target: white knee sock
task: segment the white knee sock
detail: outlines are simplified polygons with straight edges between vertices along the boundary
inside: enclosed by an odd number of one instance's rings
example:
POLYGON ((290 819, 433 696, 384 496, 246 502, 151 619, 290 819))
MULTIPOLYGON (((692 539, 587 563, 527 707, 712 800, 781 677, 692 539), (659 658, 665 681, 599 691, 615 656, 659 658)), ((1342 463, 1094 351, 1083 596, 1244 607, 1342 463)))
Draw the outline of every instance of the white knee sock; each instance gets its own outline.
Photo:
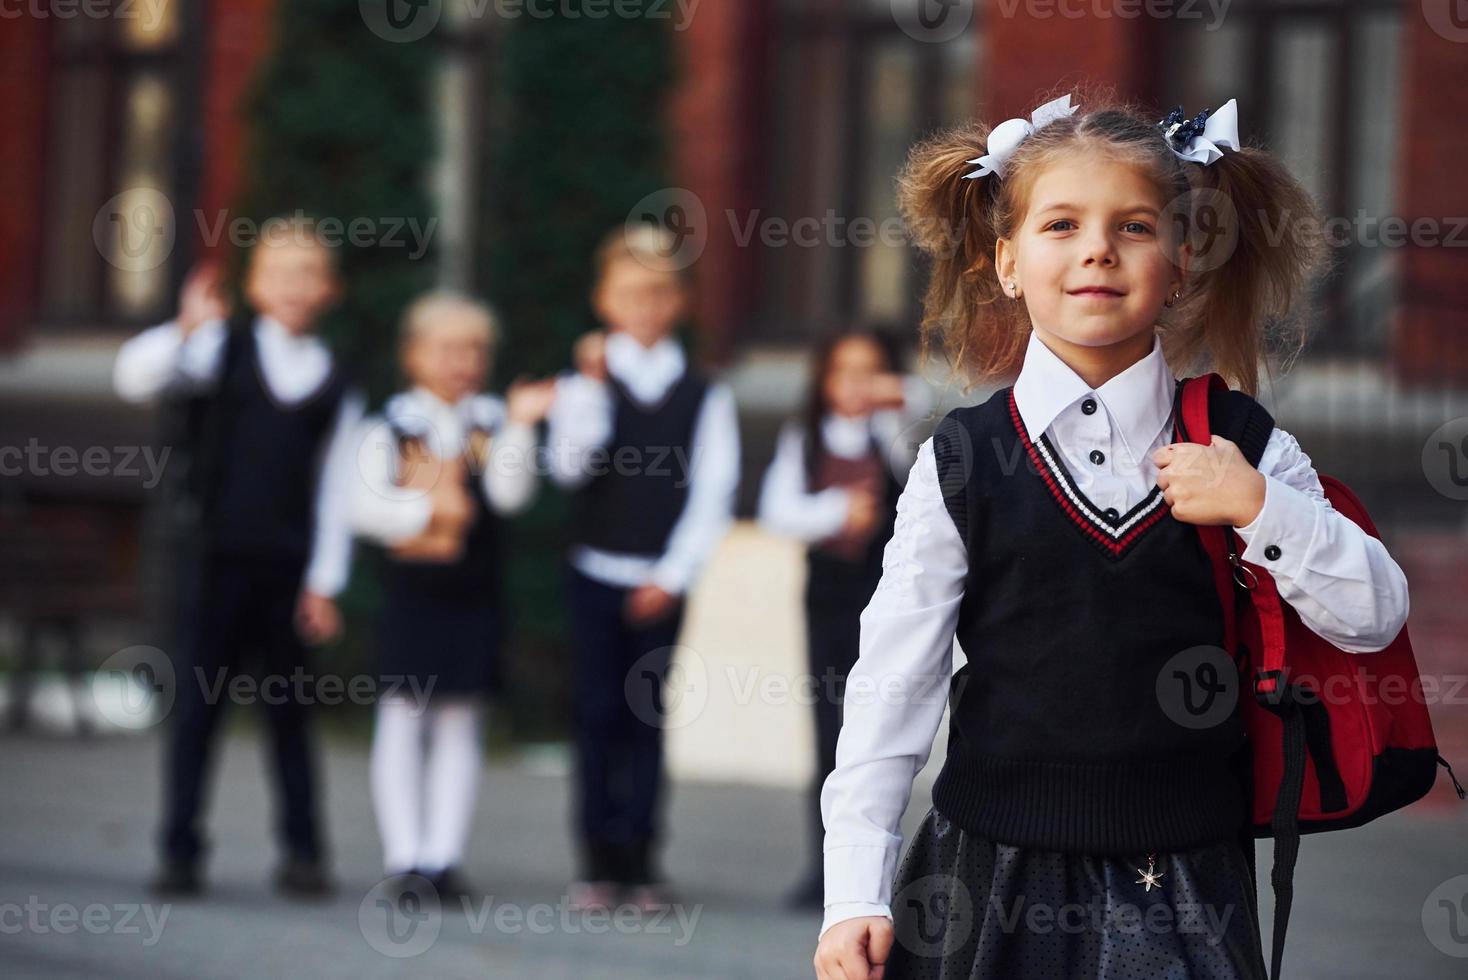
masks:
POLYGON ((475 699, 440 700, 429 709, 430 746, 426 771, 426 804, 425 827, 419 859, 422 869, 431 873, 459 864, 462 859, 476 804, 481 762, 480 725, 482 706, 475 699))
POLYGON ((371 756, 371 781, 373 802, 383 846, 384 872, 389 875, 405 872, 419 865, 423 806, 423 736, 426 720, 424 710, 411 701, 384 697, 378 702, 371 756))

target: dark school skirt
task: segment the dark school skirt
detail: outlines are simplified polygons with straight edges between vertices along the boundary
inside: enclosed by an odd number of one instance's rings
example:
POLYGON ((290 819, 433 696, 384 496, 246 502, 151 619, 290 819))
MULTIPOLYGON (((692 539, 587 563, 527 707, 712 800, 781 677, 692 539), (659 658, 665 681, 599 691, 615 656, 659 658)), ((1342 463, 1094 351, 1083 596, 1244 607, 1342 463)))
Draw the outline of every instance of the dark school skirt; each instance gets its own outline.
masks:
POLYGON ((1159 885, 1147 890, 1141 872, 1148 869, 1147 854, 1116 858, 1045 851, 999 843, 965 832, 933 807, 908 847, 894 885, 892 906, 895 940, 886 965, 885 980, 1238 980, 1267 980, 1249 859, 1238 840, 1186 851, 1156 854, 1159 885))
POLYGON ((489 695, 500 689, 499 650, 499 617, 492 603, 443 600, 421 594, 402 595, 389 592, 385 597, 379 625, 379 665, 380 693, 409 697, 420 694, 429 702, 436 696, 489 695))

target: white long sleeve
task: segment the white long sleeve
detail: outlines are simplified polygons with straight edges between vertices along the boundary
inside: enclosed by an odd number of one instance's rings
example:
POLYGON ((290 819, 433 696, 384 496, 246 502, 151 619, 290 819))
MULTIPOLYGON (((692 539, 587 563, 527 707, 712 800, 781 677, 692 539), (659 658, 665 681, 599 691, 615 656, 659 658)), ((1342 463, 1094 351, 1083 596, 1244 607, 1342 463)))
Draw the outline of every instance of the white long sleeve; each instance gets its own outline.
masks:
POLYGON ((766 531, 808 543, 821 540, 836 533, 845 523, 851 496, 848 490, 840 487, 829 487, 813 493, 809 491, 804 459, 805 436, 798 424, 787 424, 780 433, 774 457, 763 478, 758 506, 758 521, 766 531))
MULTIPOLYGON (((1258 466, 1268 482, 1264 507, 1254 521, 1238 531, 1249 545, 1242 557, 1274 570, 1280 593, 1311 630, 1354 653, 1383 648, 1397 633, 1409 614, 1406 578, 1383 545, 1329 505, 1312 465, 1290 433, 1275 427, 1258 466), (1263 553, 1271 543, 1280 547, 1280 557, 1271 561, 1263 553)), ((931 698, 887 698, 866 704, 847 701, 834 770, 823 787, 822 806, 825 825, 826 913, 821 932, 842 920, 865 915, 890 915, 891 888, 901 851, 900 820, 909 802, 913 779, 927 759, 942 718, 946 685, 931 698)), ((895 677, 900 690, 927 693, 937 677, 951 674, 953 642, 968 564, 964 546, 941 497, 930 441, 924 443, 898 506, 898 523, 885 554, 882 582, 861 617, 860 656, 846 687, 895 677)), ((1125 509, 1157 478, 1149 450, 1125 477, 1096 481, 1090 491, 1095 504, 1125 509)), ((1089 416, 1068 409, 1055 417, 1050 435, 1060 446, 1076 444, 1089 416)), ((1150 448, 1167 444, 1170 434, 1164 429, 1150 448)))
POLYGON ((203 323, 185 339, 175 321, 170 321, 148 329, 131 338, 120 347, 113 365, 112 385, 120 398, 131 404, 146 404, 166 389, 178 383, 204 384, 210 382, 217 372, 226 332, 224 321, 215 319, 203 323))
POLYGON ((356 448, 356 474, 348 510, 350 527, 357 535, 382 545, 393 546, 418 535, 426 529, 432 514, 431 499, 426 491, 398 486, 395 480, 398 452, 397 441, 385 417, 375 414, 361 424, 354 443, 356 448))
POLYGON ((315 518, 312 547, 304 581, 305 589, 331 599, 341 592, 349 578, 352 555, 352 535, 349 519, 352 491, 355 480, 355 449, 354 434, 359 431, 365 412, 365 397, 360 391, 350 390, 343 397, 322 459, 315 502, 315 518))
POLYGON ((588 455, 605 446, 612 434, 612 395, 608 383, 574 372, 559 375, 556 382, 556 396, 548 416, 547 441, 548 470, 553 482, 565 489, 575 489, 590 480, 593 471, 586 464, 588 455))
POLYGON ((395 479, 399 451, 393 425, 422 436, 428 449, 438 456, 463 453, 470 425, 490 432, 489 455, 480 477, 481 489, 489 505, 499 516, 510 516, 525 509, 533 499, 537 484, 533 458, 536 436, 534 427, 508 422, 504 400, 494 395, 470 395, 452 406, 418 387, 390 398, 382 413, 363 422, 354 440, 357 473, 348 510, 351 528, 359 535, 390 547, 423 532, 431 518, 431 499, 426 491, 398 486, 395 479))
MULTIPOLYGON (((850 502, 850 491, 834 486, 813 493, 809 491, 805 463, 805 429, 799 422, 788 422, 779 432, 775 454, 763 477, 757 512, 759 522, 765 530, 809 544, 837 533, 845 522, 850 502)), ((883 409, 866 418, 847 418, 829 413, 822 421, 822 438, 828 451, 849 459, 867 454, 875 442, 887 466, 900 481, 905 478, 915 459, 918 443, 910 436, 919 419, 930 411, 934 398, 925 380, 909 374, 903 378, 904 404, 900 409, 883 409)))
POLYGON ((1381 541, 1371 536, 1330 504, 1311 461, 1288 431, 1275 427, 1258 466, 1266 478, 1266 494, 1262 509, 1251 523, 1235 530, 1247 546, 1239 557, 1269 569, 1282 599, 1291 605, 1310 629, 1339 648, 1355 654, 1383 650, 1399 633, 1409 614, 1409 594, 1405 575, 1381 541), (1270 546, 1278 547, 1278 558, 1271 558, 1270 546))
POLYGON ((483 474, 483 487, 487 501, 499 516, 511 516, 526 510, 534 499, 537 486, 534 456, 536 445, 536 432, 534 427, 507 421, 494 435, 490 445, 489 458, 483 474))
POLYGON ((670 593, 681 594, 687 592, 698 573, 713 553, 731 523, 739 478, 739 434, 736 404, 731 390, 726 383, 714 382, 708 388, 692 434, 688 495, 682 511, 670 532, 665 551, 650 570, 649 581, 670 593))
POLYGON ((928 759, 943 716, 954 660, 954 639, 968 566, 967 549, 944 505, 930 438, 922 444, 897 505, 894 532, 884 551, 882 578, 860 618, 859 656, 847 679, 835 768, 822 787, 821 806, 826 831, 824 849, 826 915, 821 934, 835 922, 861 915, 889 915, 890 893, 902 847, 900 822, 910 799, 914 779, 928 759))
MULTIPOLYGON (((304 582, 306 589, 332 598, 347 584, 352 554, 350 511, 355 477, 356 436, 366 409, 362 393, 350 390, 342 400, 324 451, 315 495, 313 540, 304 582)), ((174 321, 147 329, 121 345, 113 367, 113 386, 120 398, 131 403, 147 403, 174 385, 208 388, 216 383, 228 330, 224 320, 214 319, 204 322, 185 339, 174 321)), ((283 405, 293 405, 315 395, 330 374, 333 360, 327 347, 314 335, 293 333, 269 317, 260 316, 253 326, 263 379, 272 396, 283 405)))
MULTIPOLYGON (((683 509, 672 528, 663 554, 654 558, 578 546, 571 551, 571 564, 584 574, 612 586, 631 588, 651 583, 675 595, 685 593, 729 526, 739 477, 739 438, 737 412, 731 389, 723 382, 710 382, 695 420, 688 450, 689 486, 683 509)), ((550 476, 560 486, 572 490, 583 485, 607 462, 603 454, 613 434, 615 407, 610 383, 569 372, 557 379, 557 395, 548 419, 547 453, 550 476)), ((625 333, 612 332, 606 340, 606 367, 634 400, 644 404, 658 404, 686 372, 686 358, 675 341, 666 337, 646 349, 625 333)))

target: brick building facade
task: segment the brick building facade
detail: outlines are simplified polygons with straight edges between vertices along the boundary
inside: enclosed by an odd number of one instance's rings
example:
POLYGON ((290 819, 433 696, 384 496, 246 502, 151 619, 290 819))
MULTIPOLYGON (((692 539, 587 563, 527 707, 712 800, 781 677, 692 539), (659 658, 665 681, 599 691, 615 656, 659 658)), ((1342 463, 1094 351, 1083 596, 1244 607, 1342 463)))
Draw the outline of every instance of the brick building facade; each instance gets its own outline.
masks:
MULTIPOLYGON (((1169 16, 1141 17, 1127 3, 1066 4, 1058 0, 856 3, 827 0, 704 0, 677 29, 684 71, 671 108, 676 174, 707 214, 707 241, 699 267, 699 320, 714 359, 725 362, 746 344, 791 346, 835 322, 912 323, 918 302, 914 262, 900 242, 861 246, 851 222, 892 227, 890 178, 906 147, 926 130, 978 113, 998 119, 1028 111, 1036 95, 1070 79, 1100 82, 1150 104, 1184 103, 1190 112, 1237 96, 1246 137, 1277 148, 1308 181, 1330 215, 1368 215, 1350 229, 1359 244, 1344 249, 1340 280, 1324 288, 1319 353, 1375 359, 1405 384, 1462 383, 1468 375, 1454 313, 1468 305, 1468 255, 1452 215, 1468 215, 1468 190, 1456 177, 1468 140, 1462 81, 1468 32, 1422 5, 1385 0, 1317 2, 1238 0, 1213 21, 1204 6, 1178 2, 1169 16), (1386 247, 1369 241, 1377 217, 1433 222, 1439 238, 1386 247), (799 248, 781 244, 802 218, 823 228, 799 248)), ((239 177, 243 136, 235 106, 268 40, 272 0, 168 4, 163 22, 146 28, 120 20, 49 17, 9 19, 0 40, 12 122, 0 132, 0 178, 11 191, 11 217, 0 232, 0 346, 60 331, 120 332, 164 313, 184 270, 204 246, 195 220, 179 219, 173 253, 144 283, 108 267, 91 241, 96 208, 140 179, 168 196, 178 217, 227 209, 239 177)), ((440 33, 469 39, 497 27, 483 16, 455 15, 448 0, 440 33)), ((473 106, 444 105, 445 124, 473 106)), ((472 164, 449 179, 472 184, 472 164)))

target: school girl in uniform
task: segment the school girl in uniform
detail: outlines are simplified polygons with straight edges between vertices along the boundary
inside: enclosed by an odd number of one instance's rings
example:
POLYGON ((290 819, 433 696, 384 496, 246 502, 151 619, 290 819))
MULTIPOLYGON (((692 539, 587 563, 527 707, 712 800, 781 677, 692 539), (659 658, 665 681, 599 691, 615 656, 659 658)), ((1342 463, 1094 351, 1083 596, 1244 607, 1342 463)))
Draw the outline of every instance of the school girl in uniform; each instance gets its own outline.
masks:
POLYGON ((880 579, 883 547, 890 536, 897 496, 917 448, 906 436, 912 418, 928 410, 931 399, 921 379, 897 375, 898 355, 889 337, 868 332, 840 330, 820 339, 813 354, 807 404, 801 418, 784 426, 761 487, 757 517, 764 529, 808 543, 804 597, 809 668, 813 683, 817 755, 811 794, 810 818, 814 844, 809 868, 786 899, 790 906, 820 908, 823 896, 821 787, 834 766, 842 685, 858 654, 859 616, 880 579))
POLYGON ((461 868, 476 801, 481 763, 481 729, 489 697, 499 690, 498 648, 502 631, 501 574, 502 518, 522 511, 532 500, 536 483, 531 461, 536 427, 554 395, 553 383, 516 383, 505 400, 482 393, 497 329, 489 309, 465 297, 441 291, 420 297, 405 311, 400 359, 409 389, 390 398, 381 415, 367 418, 359 442, 359 472, 351 506, 353 530, 387 547, 379 637, 380 688, 371 758, 372 794, 381 837, 386 876, 418 874, 432 882, 441 898, 465 895, 470 890, 461 868))
POLYGON ((1160 126, 1152 114, 1101 99, 1075 106, 1067 95, 992 130, 977 124, 939 134, 915 148, 898 184, 901 208, 933 262, 925 318, 968 379, 1015 378, 981 404, 952 411, 920 450, 903 494, 880 585, 862 616, 861 655, 851 675, 835 770, 824 787, 826 911, 814 964, 819 978, 1265 977, 1246 835, 1246 745, 1240 712, 1199 730, 1175 722, 1157 692, 1158 675, 1179 652, 1223 642, 1221 612, 1197 524, 1231 525, 1310 629, 1351 652, 1381 650, 1397 635, 1409 611, 1405 578, 1382 544, 1329 506, 1308 456, 1247 394, 1233 392, 1211 446, 1177 443, 1174 428, 1175 366, 1191 366, 1199 353, 1243 392, 1255 389, 1263 323, 1284 315, 1317 261, 1316 245, 1296 224, 1319 219, 1309 195, 1268 152, 1240 145, 1233 99, 1208 118, 1160 126), (1198 187, 1246 217, 1227 256, 1178 238, 1164 211, 1198 187), (903 855, 900 825, 915 775, 927 759, 946 704, 951 706, 947 758, 933 788, 933 803, 903 855), (881 681, 888 694, 852 702, 853 685, 881 681), (955 638, 968 659, 950 685, 955 638))

